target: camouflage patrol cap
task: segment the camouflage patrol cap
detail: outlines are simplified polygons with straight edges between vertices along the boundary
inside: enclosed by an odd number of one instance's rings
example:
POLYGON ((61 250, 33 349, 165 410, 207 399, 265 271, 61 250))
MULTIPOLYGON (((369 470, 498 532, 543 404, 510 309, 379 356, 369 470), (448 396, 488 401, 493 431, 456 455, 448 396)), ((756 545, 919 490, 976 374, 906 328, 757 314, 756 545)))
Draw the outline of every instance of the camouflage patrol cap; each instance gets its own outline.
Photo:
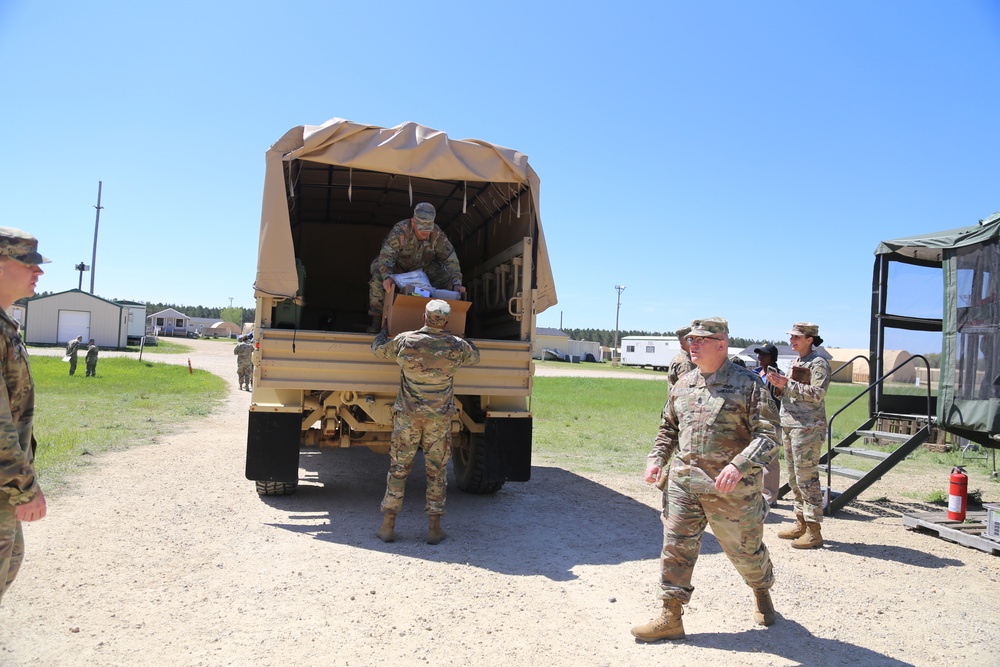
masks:
POLYGON ((817 324, 806 322, 796 322, 793 326, 791 330, 787 333, 791 335, 795 335, 813 337, 819 336, 819 328, 817 324))
POLYGON ((451 307, 446 301, 438 299, 433 299, 426 304, 425 311, 425 318, 428 325, 435 327, 443 327, 447 322, 451 311, 451 307))
POLYGON ((709 336, 718 337, 722 335, 728 336, 729 332, 728 326, 728 322, 725 318, 717 317, 711 318, 692 320, 690 336, 709 336))
POLYGON ((420 231, 427 232, 432 231, 436 213, 434 206, 427 202, 423 202, 417 204, 414 210, 414 219, 416 227, 420 231))
POLYGON ((0 256, 6 256, 25 264, 34 265, 51 262, 37 251, 37 239, 29 233, 19 229, 8 227, 0 227, 0 256))
POLYGON ((691 326, 684 326, 677 329, 676 334, 679 339, 684 339, 691 331, 691 326))

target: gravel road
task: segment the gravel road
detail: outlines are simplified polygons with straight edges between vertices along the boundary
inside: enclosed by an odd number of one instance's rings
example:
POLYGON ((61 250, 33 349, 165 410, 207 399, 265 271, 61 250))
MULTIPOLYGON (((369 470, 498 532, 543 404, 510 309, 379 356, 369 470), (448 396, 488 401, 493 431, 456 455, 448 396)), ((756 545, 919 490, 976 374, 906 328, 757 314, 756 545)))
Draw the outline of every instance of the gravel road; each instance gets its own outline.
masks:
POLYGON ((451 493, 445 523, 450 537, 438 547, 424 544, 422 463, 418 461, 398 524, 399 542, 384 544, 374 537, 387 460, 364 449, 305 451, 301 457, 300 490, 294 497, 259 498, 243 473, 248 394, 235 389, 235 360, 229 345, 196 340, 191 355, 146 355, 219 373, 231 385, 227 401, 210 418, 177 426, 176 432, 125 451, 100 456, 50 501, 48 518, 26 526, 27 558, 19 578, 0 607, 0 665, 23 665, 592 665, 711 664, 734 665, 1000 665, 1000 558, 902 528, 898 511, 921 505, 901 495, 920 480, 887 478, 848 511, 824 524, 825 549, 797 552, 773 535, 791 514, 785 502, 767 518, 765 529, 778 577, 773 596, 780 619, 771 629, 752 622, 752 596, 708 532, 695 573, 696 592, 684 618, 688 640, 650 645, 635 643, 628 630, 655 614, 660 535, 658 493, 639 479, 645 461, 637 461, 635 476, 581 475, 551 466, 535 466, 530 483, 510 483, 492 497, 451 493))

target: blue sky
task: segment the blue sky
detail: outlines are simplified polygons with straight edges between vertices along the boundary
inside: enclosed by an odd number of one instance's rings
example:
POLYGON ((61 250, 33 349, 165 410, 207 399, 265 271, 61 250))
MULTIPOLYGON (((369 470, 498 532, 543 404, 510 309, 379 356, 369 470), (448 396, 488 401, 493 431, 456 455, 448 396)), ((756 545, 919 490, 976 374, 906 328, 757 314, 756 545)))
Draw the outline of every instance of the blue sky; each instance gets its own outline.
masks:
POLYGON ((618 283, 622 284, 621 329, 671 330, 696 317, 727 316, 734 336, 780 339, 795 320, 817 321, 829 346, 867 346, 873 252, 880 240, 966 225, 999 210, 1000 5, 989 1, 540 3, 380 2, 122 2, 60 3, 0 0, 0 109, 4 138, 0 164, 0 221, 35 233, 51 260, 39 288, 56 292, 78 286, 75 263, 91 263, 97 183, 105 182, 94 287, 103 297, 214 306, 252 306, 265 149, 290 128, 338 117, 389 127, 412 120, 463 138, 481 139, 524 151, 542 180, 541 211, 560 302, 537 318, 539 326, 614 327, 618 283))

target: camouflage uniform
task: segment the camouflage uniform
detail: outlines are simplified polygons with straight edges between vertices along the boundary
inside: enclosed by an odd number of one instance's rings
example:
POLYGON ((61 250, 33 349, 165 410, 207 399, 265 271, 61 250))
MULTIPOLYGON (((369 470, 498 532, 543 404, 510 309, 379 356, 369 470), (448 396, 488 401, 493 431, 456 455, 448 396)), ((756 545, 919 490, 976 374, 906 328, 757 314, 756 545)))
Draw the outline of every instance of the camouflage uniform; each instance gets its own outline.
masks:
POLYGON ((423 448, 427 481, 425 512, 430 515, 444 515, 447 478, 447 466, 451 453, 451 422, 457 411, 453 393, 453 377, 460 366, 478 364, 481 354, 473 344, 434 325, 444 326, 444 322, 435 322, 428 316, 427 326, 415 331, 400 333, 390 341, 384 329, 377 335, 371 347, 374 356, 384 359, 395 359, 401 367, 400 386, 394 408, 393 428, 390 451, 390 467, 387 476, 386 492, 380 508, 384 514, 394 515, 401 509, 405 486, 417 449, 423 448))
POLYGON ((461 268, 453 246, 439 227, 434 224, 428 238, 422 241, 418 239, 409 218, 396 223, 383 242, 380 253, 371 264, 371 272, 369 314, 376 318, 381 318, 385 295, 383 283, 390 275, 423 269, 434 288, 452 289, 462 284, 461 268))
POLYGON ((831 369, 828 362, 813 351, 806 356, 792 361, 788 381, 781 394, 780 420, 781 434, 790 484, 793 494, 795 511, 802 514, 806 522, 821 523, 823 515, 823 503, 819 472, 819 460, 826 435, 826 417, 824 397, 830 382, 831 369), (806 367, 811 377, 808 384, 792 379, 795 367, 806 367))
POLYGON ((237 372, 238 378, 241 388, 245 386, 249 388, 252 382, 253 365, 252 360, 252 355, 254 348, 253 344, 242 340, 234 347, 234 353, 237 357, 237 372))
POLYGON ((17 323, 0 308, 0 356, 4 385, 0 398, 0 599, 15 579, 24 556, 24 543, 21 525, 15 514, 15 506, 30 502, 40 491, 35 475, 32 439, 34 400, 34 386, 29 367, 27 352, 19 334, 17 323))
POLYGON ((67 343, 66 350, 66 354, 69 358, 69 375, 74 375, 78 364, 78 354, 79 348, 82 342, 78 339, 74 338, 67 343))
POLYGON ((667 506, 662 515, 664 534, 661 562, 661 598, 688 602, 694 589, 691 583, 693 568, 700 551, 702 533, 708 524, 728 557, 748 585, 755 589, 769 589, 773 583, 773 571, 767 548, 762 542, 764 518, 768 511, 761 494, 761 471, 777 454, 774 423, 777 419, 777 407, 761 380, 751 372, 726 360, 716 372, 706 377, 697 369, 682 375, 671 390, 662 414, 661 425, 647 462, 662 467, 676 453, 669 475, 667 506), (715 488, 715 479, 730 462, 744 475, 732 492, 723 494, 715 488))
POLYGON ((99 347, 95 344, 88 345, 88 347, 85 359, 86 367, 86 377, 96 377, 96 368, 99 352, 99 347))
POLYGON ((669 365, 667 377, 671 388, 676 385, 680 377, 686 373, 696 368, 692 360, 688 351, 682 350, 673 359, 669 365))

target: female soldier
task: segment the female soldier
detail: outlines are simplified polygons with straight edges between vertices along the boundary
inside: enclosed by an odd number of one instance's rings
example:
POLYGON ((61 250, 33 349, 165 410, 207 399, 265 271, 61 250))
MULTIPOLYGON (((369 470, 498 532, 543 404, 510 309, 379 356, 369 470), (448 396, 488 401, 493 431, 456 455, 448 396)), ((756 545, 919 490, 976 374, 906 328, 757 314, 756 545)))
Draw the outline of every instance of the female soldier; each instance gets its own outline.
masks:
POLYGON ((818 325, 799 321, 789 332, 791 346, 800 357, 791 364, 789 377, 770 372, 766 376, 781 399, 780 418, 782 438, 790 485, 793 492, 796 523, 793 527, 778 532, 778 538, 794 540, 791 546, 801 549, 819 548, 823 543, 820 527, 823 515, 823 504, 818 465, 826 429, 825 394, 830 382, 830 365, 812 349, 821 345, 823 340, 819 335, 818 325))

